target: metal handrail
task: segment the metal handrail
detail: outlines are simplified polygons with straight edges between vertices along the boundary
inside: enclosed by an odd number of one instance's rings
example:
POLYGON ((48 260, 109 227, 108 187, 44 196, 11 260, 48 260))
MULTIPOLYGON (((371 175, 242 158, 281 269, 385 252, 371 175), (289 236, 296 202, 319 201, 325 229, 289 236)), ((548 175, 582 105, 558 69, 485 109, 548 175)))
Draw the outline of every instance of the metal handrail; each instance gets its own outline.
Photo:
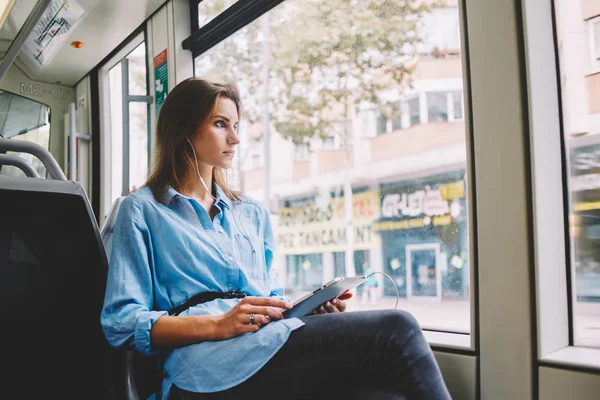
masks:
POLYGON ((50 152, 40 145, 29 141, 4 139, 0 138, 0 153, 4 153, 8 151, 32 154, 38 158, 42 162, 50 176, 54 179, 62 180, 66 180, 66 177, 62 170, 50 152))
POLYGON ((24 159, 20 157, 11 155, 0 154, 0 165, 8 165, 16 167, 20 169, 24 172, 27 177, 40 178, 38 172, 24 159))

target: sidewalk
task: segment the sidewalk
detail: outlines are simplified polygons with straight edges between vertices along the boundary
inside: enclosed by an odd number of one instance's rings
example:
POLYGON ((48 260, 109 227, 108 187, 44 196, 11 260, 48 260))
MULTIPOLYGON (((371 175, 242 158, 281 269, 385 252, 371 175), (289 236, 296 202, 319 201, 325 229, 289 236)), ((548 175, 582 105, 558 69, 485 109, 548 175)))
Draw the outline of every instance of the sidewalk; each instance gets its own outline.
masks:
MULTIPOLYGON (((439 301, 422 299, 410 300, 399 298, 397 309, 406 310, 415 316, 422 328, 463 333, 469 333, 471 324, 470 317, 470 305, 469 301, 451 300, 445 300, 439 301)), ((593 347, 600 347, 600 303, 575 303, 574 312, 575 345, 593 347)), ((349 299, 347 311, 353 311, 379 309, 393 309, 397 298, 388 296, 379 299, 374 306, 369 301, 363 305, 360 297, 349 299)))

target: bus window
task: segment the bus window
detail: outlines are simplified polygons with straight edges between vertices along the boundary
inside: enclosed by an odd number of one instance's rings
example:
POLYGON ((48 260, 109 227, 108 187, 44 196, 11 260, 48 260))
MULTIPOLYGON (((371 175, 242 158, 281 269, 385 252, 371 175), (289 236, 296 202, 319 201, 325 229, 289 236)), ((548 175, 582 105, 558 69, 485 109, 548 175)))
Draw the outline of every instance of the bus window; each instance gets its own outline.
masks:
POLYGON ((237 82, 243 99, 239 164, 233 168, 232 183, 270 208, 278 237, 278 274, 291 298, 297 298, 336 276, 381 273, 359 288, 348 309, 359 310, 395 307, 398 288, 401 308, 413 313, 423 328, 462 333, 470 333, 470 263, 467 194, 466 141, 458 6, 436 6, 399 2, 357 2, 306 0, 287 0, 195 59, 195 74, 201 78, 237 82))
POLYGON ((205 25, 211 20, 225 10, 235 3, 238 0, 200 0, 198 6, 198 28, 201 28, 205 25))
MULTIPOLYGON (((0 90, 0 137, 8 139, 31 141, 47 149, 49 148, 50 128, 50 107, 44 104, 11 93, 6 91, 0 90)), ((46 175, 46 170, 42 162, 33 155, 22 153, 14 154, 27 160, 37 171, 41 178, 46 175)), ((23 176, 23 171, 14 167, 13 166, 0 166, 0 175, 17 176, 23 176)))
POLYGON ((581 346, 600 346, 600 82, 600 51, 600 7, 582 2, 572 3, 566 0, 556 1, 556 19, 561 89, 564 141, 567 151, 567 179, 570 208, 569 221, 572 294, 573 336, 574 344, 581 346))
POLYGON ((141 186, 145 181, 147 176, 150 156, 149 145, 148 113, 150 101, 146 98, 147 92, 146 48, 145 42, 141 42, 126 56, 111 68, 108 73, 110 100, 111 154, 120 156, 112 163, 111 180, 111 201, 141 186), (123 88, 123 82, 127 82, 127 87, 123 88), (126 69, 127 79, 123 78, 126 69))

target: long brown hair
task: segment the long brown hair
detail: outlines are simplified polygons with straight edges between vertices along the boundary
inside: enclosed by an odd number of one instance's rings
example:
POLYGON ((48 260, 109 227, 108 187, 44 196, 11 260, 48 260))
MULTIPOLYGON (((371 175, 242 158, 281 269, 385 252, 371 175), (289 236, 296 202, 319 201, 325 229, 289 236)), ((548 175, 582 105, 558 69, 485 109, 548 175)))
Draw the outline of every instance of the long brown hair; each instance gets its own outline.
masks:
MULTIPOLYGON (((230 83, 215 83, 203 79, 191 77, 181 82, 169 93, 161 107, 158 118, 156 132, 155 158, 151 174, 144 185, 150 187, 157 202, 164 203, 166 193, 170 186, 179 191, 188 182, 189 176, 193 171, 195 161, 192 149, 187 140, 194 138, 199 128, 205 125, 214 112, 219 97, 224 97, 234 101, 239 117, 241 113, 241 100, 236 86, 230 83)), ((229 199, 240 202, 240 194, 227 187, 225 172, 216 166, 213 170, 213 181, 217 183, 229 199)))

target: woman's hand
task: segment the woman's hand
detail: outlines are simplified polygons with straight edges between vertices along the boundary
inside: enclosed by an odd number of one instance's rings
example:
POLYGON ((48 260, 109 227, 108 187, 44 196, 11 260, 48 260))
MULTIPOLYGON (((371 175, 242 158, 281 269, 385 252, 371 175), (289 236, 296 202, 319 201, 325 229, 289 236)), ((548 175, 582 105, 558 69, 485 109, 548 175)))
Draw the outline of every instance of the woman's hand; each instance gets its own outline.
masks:
POLYGON ((315 309, 312 313, 314 315, 319 314, 323 314, 340 312, 344 312, 347 306, 345 301, 354 295, 348 291, 330 301, 325 303, 319 307, 315 309))
POLYGON ((247 332, 255 332, 272 321, 281 320, 283 317, 281 310, 292 308, 292 304, 275 298, 267 297, 259 297, 247 296, 229 311, 221 315, 216 318, 215 340, 222 340, 235 337, 247 332))

